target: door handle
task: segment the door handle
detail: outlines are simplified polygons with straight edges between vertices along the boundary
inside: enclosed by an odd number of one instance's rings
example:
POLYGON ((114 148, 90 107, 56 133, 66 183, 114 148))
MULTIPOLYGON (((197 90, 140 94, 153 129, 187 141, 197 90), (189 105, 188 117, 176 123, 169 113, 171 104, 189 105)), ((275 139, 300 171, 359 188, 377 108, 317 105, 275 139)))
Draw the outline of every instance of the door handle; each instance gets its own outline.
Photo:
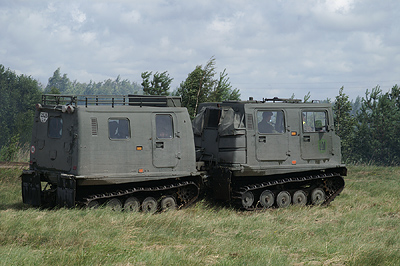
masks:
POLYGON ((259 142, 263 142, 266 143, 266 136, 259 136, 259 142))
POLYGON ((311 141, 310 136, 303 136, 303 141, 306 142, 310 142, 311 141))
POLYGON ((163 149, 164 147, 164 142, 156 142, 156 148, 159 148, 163 149))

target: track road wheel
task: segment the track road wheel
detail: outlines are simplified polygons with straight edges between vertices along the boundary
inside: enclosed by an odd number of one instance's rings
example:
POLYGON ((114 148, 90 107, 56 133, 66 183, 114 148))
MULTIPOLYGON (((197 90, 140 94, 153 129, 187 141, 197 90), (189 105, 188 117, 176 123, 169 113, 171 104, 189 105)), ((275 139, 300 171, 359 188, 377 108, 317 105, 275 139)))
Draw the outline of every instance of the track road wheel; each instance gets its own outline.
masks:
POLYGON ((307 202, 307 198, 306 193, 302 190, 297 190, 293 195, 292 202, 293 200, 293 205, 301 206, 305 206, 307 202))
POLYGON ((180 188, 177 193, 178 198, 185 204, 189 203, 196 195, 197 191, 193 186, 186 186, 181 188, 180 188))
POLYGON ((275 201, 274 198, 274 194, 269 190, 264 190, 261 194, 259 200, 261 204, 264 208, 268 208, 272 207, 275 201))
POLYGON ((165 196, 161 201, 161 207, 162 211, 166 211, 175 210, 177 209, 177 204, 175 198, 172 196, 165 196))
POLYGON ((249 208, 253 205, 254 201, 254 196, 252 192, 248 191, 244 193, 241 198, 242 200, 242 206, 245 208, 249 208))
POLYGON ((130 197, 125 201, 124 206, 124 211, 131 212, 138 212, 140 209, 140 204, 139 200, 135 197, 130 197))
POLYGON ((326 195, 323 189, 319 188, 316 188, 312 191, 311 196, 311 200, 312 204, 316 205, 320 205, 325 201, 326 195))
POLYGON ((145 198, 142 204, 142 208, 143 212, 151 214, 156 212, 158 208, 158 205, 156 200, 152 197, 148 197, 146 198, 145 198))
POLYGON ((284 208, 289 206, 291 202, 291 196, 289 192, 285 191, 281 191, 277 196, 276 200, 277 202, 277 206, 280 208, 284 208))
POLYGON ((105 206, 110 209, 114 211, 121 211, 122 209, 122 204, 120 200, 115 198, 108 200, 105 206))
POLYGON ((100 205, 98 201, 97 200, 93 200, 91 201, 90 201, 86 207, 88 209, 95 209, 99 207, 100 205))

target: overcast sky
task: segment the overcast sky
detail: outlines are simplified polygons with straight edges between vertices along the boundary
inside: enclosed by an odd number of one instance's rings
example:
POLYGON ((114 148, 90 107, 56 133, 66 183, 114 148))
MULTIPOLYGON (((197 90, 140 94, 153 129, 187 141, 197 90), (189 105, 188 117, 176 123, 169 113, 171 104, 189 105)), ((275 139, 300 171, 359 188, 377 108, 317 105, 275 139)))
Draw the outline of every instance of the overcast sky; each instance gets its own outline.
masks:
POLYGON ((336 0, 327 1, 299 0, 263 1, 217 0, 175 1, 171 0, 121 1, 44 1, 0 0, 0 64, 20 74, 32 76, 45 86, 57 67, 71 79, 82 83, 92 81, 99 82, 109 78, 114 79, 119 75, 124 79, 141 83, 140 74, 145 71, 162 72, 166 70, 173 79, 171 90, 175 89, 197 65, 204 65, 214 55, 218 74, 226 68, 232 87, 240 89, 242 100, 250 96, 259 99, 277 96, 302 98, 310 91, 312 99, 334 99, 338 94, 340 87, 344 86, 344 92, 352 99, 379 85, 384 92, 399 83, 400 63, 400 0, 336 0))

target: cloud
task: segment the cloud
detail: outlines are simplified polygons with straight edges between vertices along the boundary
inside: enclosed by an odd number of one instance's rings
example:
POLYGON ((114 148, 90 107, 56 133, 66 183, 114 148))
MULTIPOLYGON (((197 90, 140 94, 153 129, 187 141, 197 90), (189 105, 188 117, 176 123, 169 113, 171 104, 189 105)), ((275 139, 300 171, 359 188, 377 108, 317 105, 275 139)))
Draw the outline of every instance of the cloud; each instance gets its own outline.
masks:
POLYGON ((294 93, 300 98, 310 90, 312 97, 323 99, 336 96, 341 86, 345 86, 345 92, 353 98, 378 84, 388 89, 396 83, 399 71, 400 29, 396 23, 400 7, 396 0, 390 0, 378 3, 372 0, 306 1, 289 0, 285 1, 190 1, 156 0, 138 2, 126 1, 74 1, 69 2, 55 1, 1 1, 0 6, 0 32, 0 64, 24 74, 31 75, 46 84, 47 80, 58 67, 72 79, 82 82, 99 81, 117 76, 141 83, 140 73, 144 71, 167 71, 174 79, 172 87, 177 87, 197 65, 204 65, 214 55, 216 59, 217 72, 226 70, 233 86, 240 89, 243 97, 289 97, 294 93))
POLYGON ((141 14, 136 10, 132 10, 127 13, 123 13, 121 16, 121 22, 125 24, 135 24, 139 22, 141 18, 141 14))

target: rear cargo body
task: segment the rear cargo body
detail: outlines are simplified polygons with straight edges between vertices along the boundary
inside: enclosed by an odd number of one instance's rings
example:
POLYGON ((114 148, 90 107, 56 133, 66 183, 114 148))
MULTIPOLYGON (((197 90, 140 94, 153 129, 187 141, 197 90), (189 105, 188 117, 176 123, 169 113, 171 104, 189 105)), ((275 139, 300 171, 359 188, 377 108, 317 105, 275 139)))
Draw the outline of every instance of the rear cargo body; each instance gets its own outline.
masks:
POLYGON ((47 95, 42 104, 37 107, 34 124, 31 151, 31 169, 23 174, 23 194, 24 202, 37 206, 53 199, 46 199, 46 194, 57 194, 57 205, 73 206, 89 194, 91 187, 96 193, 102 188, 110 194, 109 186, 121 185, 117 189, 122 189, 124 184, 131 184, 126 188, 133 188, 135 183, 143 186, 146 182, 164 180, 175 180, 188 177, 200 177, 196 171, 194 145, 184 145, 193 143, 193 137, 190 118, 186 109, 171 103, 158 103, 143 101, 137 99, 154 99, 146 97, 136 97, 103 98, 90 101, 87 97, 81 103, 73 96, 65 96, 60 103, 54 103, 48 100, 58 96, 47 95), (39 188, 40 184, 37 180, 48 183, 49 189, 39 188), (186 146, 185 150, 180 148, 186 146))
POLYGON ((181 150, 182 143, 190 142, 192 134, 189 127, 183 127, 179 124, 190 125, 190 120, 185 108, 162 109, 155 107, 119 106, 111 109, 106 107, 89 107, 82 110, 79 119, 81 136, 78 143, 79 150, 78 155, 80 159, 77 168, 77 182, 83 185, 88 184, 108 184, 145 181, 166 178, 187 176, 195 172, 194 148, 181 150), (171 131, 174 135, 167 138, 157 138, 156 121, 157 117, 165 117, 173 126, 171 131), (125 135, 111 136, 114 132, 110 132, 112 124, 118 124, 117 134, 122 134, 118 131, 126 130, 125 135))

